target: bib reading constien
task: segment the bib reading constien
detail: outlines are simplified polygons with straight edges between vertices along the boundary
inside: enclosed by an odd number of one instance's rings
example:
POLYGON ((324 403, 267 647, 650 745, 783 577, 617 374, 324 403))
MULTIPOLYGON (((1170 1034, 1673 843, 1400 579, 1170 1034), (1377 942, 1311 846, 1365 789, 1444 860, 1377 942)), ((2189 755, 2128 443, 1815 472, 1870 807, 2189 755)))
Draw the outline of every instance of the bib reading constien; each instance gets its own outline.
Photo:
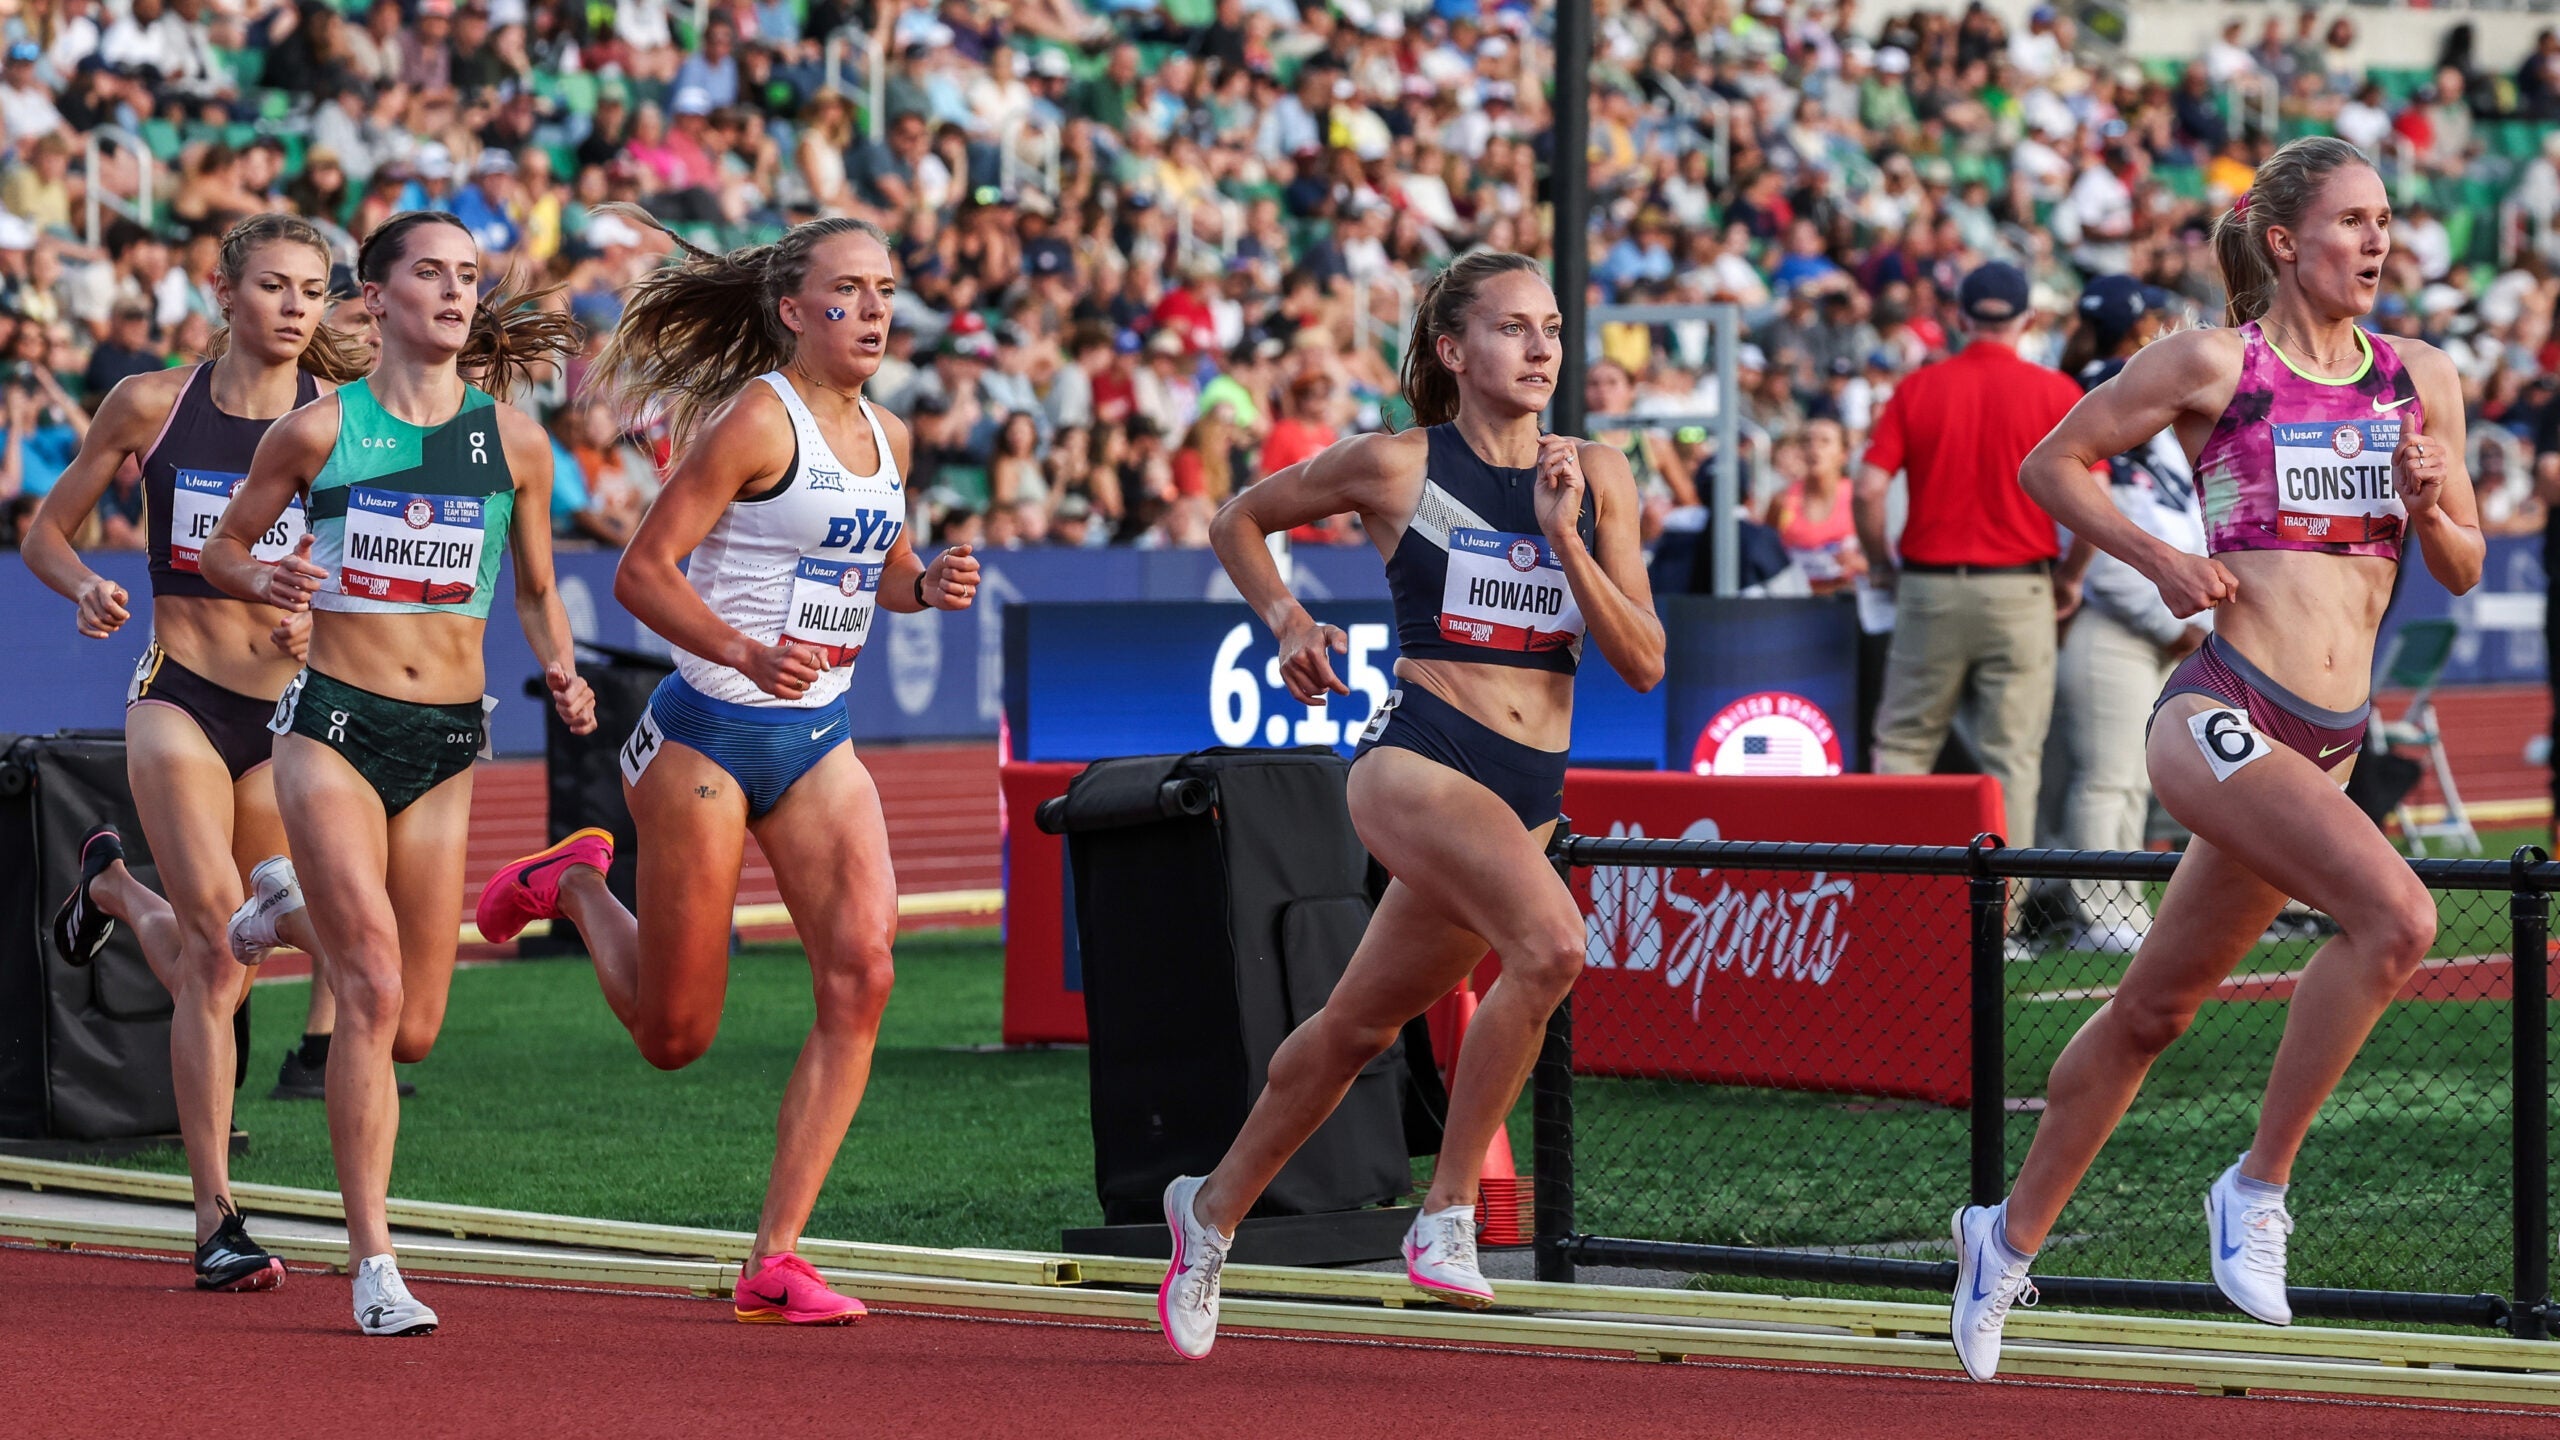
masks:
POLYGON ((452 418, 436 426, 413 425, 386 412, 362 379, 336 392, 342 408, 339 435, 328 461, 310 486, 309 507, 313 561, 329 574, 311 604, 318 609, 365 613, 446 613, 486 619, 512 519, 515 487, 501 441, 494 399, 466 385, 464 403, 452 418))
POLYGON ((2252 322, 2239 328, 2243 366, 2232 397, 2196 458, 2195 472, 2206 519, 2209 553, 2279 549, 2399 559, 2403 546, 2407 512, 2392 482, 2392 455, 2411 426, 2425 431, 2426 407, 2391 341, 2353 332, 2366 358, 2355 374, 2337 380, 2303 372, 2252 322))

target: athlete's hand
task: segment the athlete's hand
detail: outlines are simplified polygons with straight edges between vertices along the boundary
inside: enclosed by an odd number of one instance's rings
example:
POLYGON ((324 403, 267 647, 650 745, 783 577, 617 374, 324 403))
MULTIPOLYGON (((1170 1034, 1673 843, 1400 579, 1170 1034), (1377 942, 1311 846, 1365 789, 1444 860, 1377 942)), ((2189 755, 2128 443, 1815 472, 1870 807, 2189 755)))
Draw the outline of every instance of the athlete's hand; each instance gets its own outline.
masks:
POLYGON ((1329 652, 1348 652, 1347 634, 1339 627, 1318 623, 1302 612, 1300 621, 1280 637, 1280 665, 1282 680, 1292 696, 1301 704, 1316 705, 1329 693, 1350 694, 1349 687, 1338 678, 1332 666, 1329 652))
POLYGON ((1559 549, 1578 542, 1578 522, 1585 494, 1586 483, 1579 458, 1580 440, 1550 433, 1540 435, 1537 463, 1537 479, 1533 502, 1536 518, 1551 547, 1559 549))
POLYGON ((270 639, 277 649, 297 661, 306 660, 311 619, 308 611, 289 615, 270 630, 270 639))
POLYGON ((2211 558, 2173 550, 2168 560, 2150 577, 2158 587, 2162 599, 2176 618, 2184 619, 2231 602, 2238 596, 2238 581, 2221 563, 2211 558))
POLYGON ((784 700, 796 700, 803 697, 810 686, 827 669, 811 647, 789 642, 780 642, 770 646, 755 647, 737 668, 762 691, 784 700))
POLYGON ((596 730, 594 694, 589 683, 575 673, 574 666, 562 664, 546 667, 545 678, 557 713, 573 734, 586 735, 596 730))
POLYGON ((129 618, 129 596, 124 588, 103 576, 93 576, 77 596, 76 628, 82 636, 100 639, 107 638, 129 618))
POLYGON ((264 572, 261 598, 269 604, 289 612, 303 612, 309 609, 310 599, 327 579, 327 572, 309 560, 314 537, 306 533, 295 551, 266 568, 264 572))
POLYGON ((2391 456, 2395 489, 2407 512, 2407 523, 2412 527, 2437 507, 2449 468, 2449 448, 2442 439, 2421 434, 2415 426, 2404 426, 2402 440, 2391 456))
POLYGON ((923 592, 929 607, 947 610, 965 609, 970 605, 980 581, 980 565, 972 553, 972 547, 962 543, 938 554, 925 570, 923 592))

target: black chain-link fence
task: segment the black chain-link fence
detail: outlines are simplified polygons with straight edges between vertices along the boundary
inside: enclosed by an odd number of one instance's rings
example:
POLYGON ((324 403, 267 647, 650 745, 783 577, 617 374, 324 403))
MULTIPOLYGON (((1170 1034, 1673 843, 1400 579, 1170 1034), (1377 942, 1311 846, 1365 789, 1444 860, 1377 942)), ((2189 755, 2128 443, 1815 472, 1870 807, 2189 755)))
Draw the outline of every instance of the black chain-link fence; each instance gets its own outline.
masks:
MULTIPOLYGON (((1945 1291, 1953 1282, 1952 1210, 2005 1195, 2034 1132, 2053 1060, 2124 975, 2176 855, 1566 837, 1558 861, 1591 902, 1590 969, 1551 1029, 1534 1088, 1539 1273, 1568 1279, 1575 1264, 1640 1265, 1811 1282, 1945 1291), (2040 939, 2012 935, 2018 916, 2044 916, 2040 939)), ((2548 905, 2560 868, 2529 849, 2510 861, 2414 860, 2443 917, 2431 959, 2382 1020, 2315 1125, 2294 1170, 2291 1288, 2298 1316, 2492 1326, 2535 1337, 2550 1333, 2548 905)), ((2306 910, 2280 915, 2160 1062, 2039 1255, 2038 1289, 2061 1303, 2161 1310, 2231 1310, 2210 1281, 2202 1196, 2248 1143, 2296 981, 2331 926, 2306 910)))

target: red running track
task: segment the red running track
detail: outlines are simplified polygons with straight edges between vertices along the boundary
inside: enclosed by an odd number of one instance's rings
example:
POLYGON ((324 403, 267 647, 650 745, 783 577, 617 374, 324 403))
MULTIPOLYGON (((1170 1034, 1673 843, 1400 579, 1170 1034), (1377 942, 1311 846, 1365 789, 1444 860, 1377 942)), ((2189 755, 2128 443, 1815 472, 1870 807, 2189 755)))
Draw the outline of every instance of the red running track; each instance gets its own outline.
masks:
POLYGON ((1506 1435, 1811 1440, 1851 1434, 1965 1440, 2246 1435, 2252 1440, 2505 1436, 2549 1424, 2548 1416, 2430 1406, 2252 1398, 2026 1381, 1979 1387, 1954 1379, 1691 1362, 1674 1365, 1525 1352, 1229 1335, 1205 1363, 1179 1361, 1150 1329, 902 1311, 847 1329, 801 1330, 734 1324, 721 1301, 547 1288, 414 1280, 447 1328, 422 1340, 367 1340, 352 1332, 346 1279, 300 1270, 271 1295, 200 1296, 179 1264, 14 1248, 0 1248, 0 1341, 10 1433, 32 1437, 277 1436, 723 1436, 791 1440, 822 1436, 1109 1437, 1498 1437, 1506 1435))

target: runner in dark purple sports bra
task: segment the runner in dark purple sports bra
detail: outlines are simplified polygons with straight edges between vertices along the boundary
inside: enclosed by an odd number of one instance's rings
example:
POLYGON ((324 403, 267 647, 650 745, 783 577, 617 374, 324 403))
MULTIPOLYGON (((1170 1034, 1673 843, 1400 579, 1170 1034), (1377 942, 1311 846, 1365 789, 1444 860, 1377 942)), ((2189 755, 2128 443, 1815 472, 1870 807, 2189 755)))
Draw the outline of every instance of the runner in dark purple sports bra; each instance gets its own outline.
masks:
POLYGON ((2368 335, 2355 322, 2372 308, 2390 245, 2390 198, 2369 160, 2345 142, 2325 137, 2292 142, 2270 159, 2215 233, 2231 328, 2192 331, 2156 342, 2083 400, 2022 466, 2021 483, 2065 527, 2154 579, 2175 614, 2216 610, 2215 637, 2173 674, 2152 715, 2147 762, 2160 801, 2193 835, 2144 943, 2115 991, 2057 1059, 2037 1136, 2006 1203, 1958 1210, 1954 1341, 1970 1375, 1987 1379, 1997 1367, 2001 1326, 2011 1305, 2032 1297, 2029 1263, 2161 1053, 2242 959, 2290 896, 2328 913, 2342 928, 2310 961, 2294 997, 2251 1145, 2203 1196, 2214 1281, 2239 1309, 2270 1324, 2288 1324, 2286 1184, 2310 1124, 2381 1015, 2435 939, 2436 907, 2401 856, 2340 789, 2366 730, 2375 639, 2400 561, 2413 547, 2442 585, 2459 595, 2479 581, 2484 552, 2465 454, 2460 378, 2444 354, 2418 341, 2368 335), (2123 520, 2090 469, 2167 428, 2195 458, 2211 556, 2181 554, 2123 520))

